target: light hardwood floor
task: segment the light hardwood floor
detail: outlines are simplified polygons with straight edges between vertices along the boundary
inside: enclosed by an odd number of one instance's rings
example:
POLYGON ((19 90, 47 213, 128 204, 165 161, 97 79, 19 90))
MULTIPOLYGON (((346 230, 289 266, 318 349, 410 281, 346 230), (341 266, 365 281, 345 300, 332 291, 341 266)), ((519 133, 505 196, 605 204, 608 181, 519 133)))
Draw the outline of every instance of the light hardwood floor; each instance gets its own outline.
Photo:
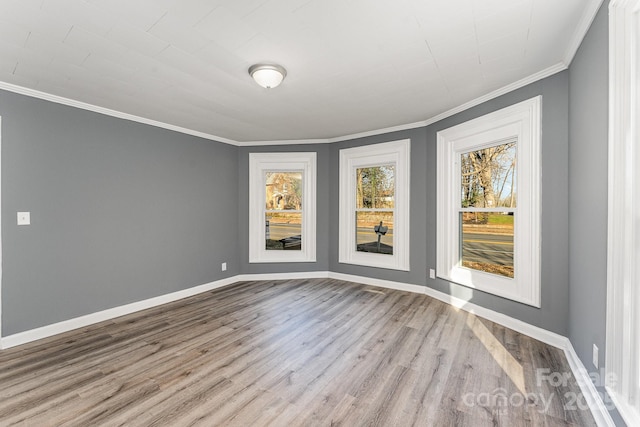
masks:
POLYGON ((562 351, 426 296, 329 279, 244 282, 145 311, 0 352, 0 425, 42 426, 192 426, 474 426, 595 426, 590 411, 571 407, 583 401, 562 351))

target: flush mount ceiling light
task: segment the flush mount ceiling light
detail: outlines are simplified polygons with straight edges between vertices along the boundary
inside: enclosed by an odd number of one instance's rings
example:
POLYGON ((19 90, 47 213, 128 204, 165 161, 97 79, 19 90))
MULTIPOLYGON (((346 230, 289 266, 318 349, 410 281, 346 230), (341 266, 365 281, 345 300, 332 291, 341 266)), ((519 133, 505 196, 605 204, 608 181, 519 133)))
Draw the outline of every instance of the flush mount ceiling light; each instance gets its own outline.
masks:
POLYGON ((277 87, 284 79, 287 73, 285 69, 282 66, 273 64, 255 64, 250 67, 248 71, 254 80, 261 86, 268 89, 277 87))

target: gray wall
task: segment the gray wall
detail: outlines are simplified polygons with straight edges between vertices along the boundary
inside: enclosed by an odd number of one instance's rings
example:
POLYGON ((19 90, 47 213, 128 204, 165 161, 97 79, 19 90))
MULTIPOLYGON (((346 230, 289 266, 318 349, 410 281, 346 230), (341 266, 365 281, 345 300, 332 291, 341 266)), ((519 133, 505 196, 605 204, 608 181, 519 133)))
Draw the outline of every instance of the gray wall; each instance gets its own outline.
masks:
MULTIPOLYGON (((569 212, 571 220, 569 227, 570 245, 569 267, 570 271, 569 329, 568 335, 576 352, 589 372, 599 372, 592 362, 592 345, 596 344, 599 349, 599 369, 604 367, 606 347, 607 238, 608 180, 607 170, 608 148, 608 19, 607 12, 608 2, 604 2, 569 69, 570 80, 569 149, 569 212)), ((615 411, 612 415, 618 426, 625 424, 615 411)))
MULTIPOLYGON (((453 284, 440 279, 428 279, 428 286, 540 327, 563 335, 567 335, 568 307, 568 173, 568 73, 565 71, 539 81, 468 110, 430 126, 428 130, 428 160, 427 167, 431 172, 427 185, 428 217, 436 218, 436 132, 542 94, 541 193, 541 305, 540 309, 453 284)), ((428 239, 427 265, 436 266, 436 224, 430 224, 428 239)))
POLYGON ((605 347, 607 174, 607 20, 605 3, 569 69, 426 127, 330 144, 239 148, 1 91, 0 114, 2 121, 2 237, 3 241, 2 336, 243 273, 271 273, 327 270, 427 286, 569 337, 585 366, 591 368, 591 347, 594 342, 600 349, 602 367, 605 347), (436 132, 537 95, 543 95, 542 186, 542 309, 534 308, 440 280, 427 279, 427 269, 436 267, 436 132), (344 148, 404 139, 411 138, 411 271, 406 272, 338 264, 338 154, 344 148), (248 156, 249 152, 314 151, 318 153, 317 263, 248 264, 248 156), (19 228, 15 223, 16 211, 31 211, 33 225, 19 228), (228 262, 228 272, 220 272, 220 262, 228 262))
POLYGON ((327 231, 330 227, 329 220, 330 206, 327 202, 329 197, 329 187, 327 183, 329 179, 331 146, 327 144, 313 145, 295 145, 252 147, 241 147, 238 151, 238 171, 237 178, 240 191, 237 214, 240 223, 238 237, 240 243, 239 256, 240 272, 247 274, 296 272, 328 271, 328 248, 329 236, 327 231), (248 230, 249 218, 249 155, 253 152, 317 152, 317 173, 316 248, 316 262, 308 263, 249 263, 249 234, 248 230))
POLYGON ((568 123, 569 91, 568 72, 561 72, 441 121, 430 126, 318 146, 296 145, 269 147, 247 147, 239 149, 238 179, 241 193, 239 204, 240 227, 239 231, 241 272, 246 273, 267 273, 297 271, 330 271, 426 286, 516 318, 563 335, 568 333, 569 278, 568 259, 568 123), (540 309, 437 279, 428 279, 428 268, 436 268, 436 133, 441 130, 533 97, 543 95, 542 133, 542 305, 540 309), (387 142, 406 138, 411 139, 411 225, 410 260, 411 268, 409 272, 342 264, 338 262, 339 174, 339 150, 345 148, 387 142), (248 261, 248 167, 248 153, 266 151, 318 151, 318 263, 249 264, 248 261))
POLYGON ((0 92, 0 115, 2 119, 2 336, 8 335, 106 309, 195 286, 238 274, 236 147, 6 92, 0 92), (32 226, 16 226, 16 211, 31 211, 32 226), (229 270, 222 274, 220 263, 229 262, 229 270))
POLYGON ((426 162, 426 155, 427 149, 425 128, 409 130, 374 136, 336 143, 332 145, 330 184, 330 204, 332 208, 330 214, 330 270, 336 272, 420 285, 425 285, 426 281, 425 266, 425 257, 427 244, 426 233, 428 217, 425 215, 428 201, 425 197, 424 190, 427 180, 428 168, 426 162), (394 141, 403 139, 411 139, 410 193, 410 272, 343 264, 338 262, 339 234, 338 224, 339 220, 339 153, 341 149, 365 145, 394 141))
POLYGON ((0 114, 3 119, 3 238, 4 242, 3 331, 5 335, 196 285, 239 273, 271 273, 327 270, 427 286, 564 335, 568 333, 568 155, 568 73, 564 71, 427 127, 330 144, 239 148, 9 93, 0 97, 0 114), (540 94, 543 98, 542 185, 542 309, 538 309, 444 281, 427 279, 427 269, 436 265, 436 132, 540 94), (338 155, 343 148, 390 141, 411 138, 411 271, 406 272, 338 264, 338 155), (248 153, 261 151, 314 151, 318 153, 317 263, 248 264, 248 153), (17 227, 13 219, 17 210, 32 211, 33 226, 17 227), (228 261, 230 269, 224 274, 219 270, 221 261, 228 261))
POLYGON ((568 281, 568 186, 568 72, 562 72, 495 99, 426 127, 383 135, 373 136, 334 144, 331 165, 332 170, 330 183, 331 217, 330 267, 331 271, 428 286, 442 292, 462 298, 471 302, 555 332, 565 335, 567 331, 568 281), (542 133, 542 308, 538 309, 439 279, 428 279, 428 269, 436 266, 436 133, 441 130, 533 97, 543 95, 542 133), (338 161, 339 149, 395 140, 405 138, 411 138, 411 272, 404 272, 349 265, 338 263, 338 161))

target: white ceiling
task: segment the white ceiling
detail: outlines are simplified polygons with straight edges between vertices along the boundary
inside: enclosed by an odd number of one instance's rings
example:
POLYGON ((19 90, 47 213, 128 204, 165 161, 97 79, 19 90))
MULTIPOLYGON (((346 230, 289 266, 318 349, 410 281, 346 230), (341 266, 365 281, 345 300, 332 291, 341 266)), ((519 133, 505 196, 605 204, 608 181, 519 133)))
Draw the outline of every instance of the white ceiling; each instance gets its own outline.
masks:
POLYGON ((82 106, 99 111, 114 110, 164 126, 229 142, 328 139, 425 121, 515 86, 566 69, 602 0, 0 0, 0 74, 1 88, 34 94, 38 91, 57 96, 48 98, 67 103, 61 97, 87 104, 82 106), (257 86, 247 73, 248 66, 260 62, 276 62, 287 68, 288 74, 281 87, 269 90, 257 86))

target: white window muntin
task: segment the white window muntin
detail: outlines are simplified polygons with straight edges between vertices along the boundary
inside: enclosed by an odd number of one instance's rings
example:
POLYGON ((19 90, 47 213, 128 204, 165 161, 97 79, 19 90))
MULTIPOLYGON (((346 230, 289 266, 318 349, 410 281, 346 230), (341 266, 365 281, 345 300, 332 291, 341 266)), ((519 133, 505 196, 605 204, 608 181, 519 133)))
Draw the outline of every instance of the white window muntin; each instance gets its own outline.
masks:
MULTIPOLYGON (((342 263, 409 271, 409 208, 410 162, 410 139, 370 145, 340 150, 339 255, 339 262, 342 263), (393 255, 362 252, 356 251, 356 170, 362 168, 384 166, 395 166, 394 218, 393 255)), ((387 210, 375 208, 375 212, 387 210)))
MULTIPOLYGON (((249 263, 288 262, 316 262, 316 152, 299 152, 297 153, 250 153, 249 162, 249 263), (302 176, 303 197, 302 210, 301 250, 291 251, 265 250, 265 237, 266 225, 265 221, 266 205, 266 176, 267 172, 300 172, 302 176)), ((292 213, 301 211, 287 210, 292 213)))
POLYGON ((540 307, 540 114, 541 96, 531 99, 439 132, 438 139, 437 276, 447 280, 534 306, 540 307), (484 208, 479 210, 515 212, 514 241, 514 278, 500 276, 461 266, 459 213, 461 205, 460 154, 501 144, 510 140, 516 140, 518 176, 517 183, 518 204, 516 208, 484 208))

